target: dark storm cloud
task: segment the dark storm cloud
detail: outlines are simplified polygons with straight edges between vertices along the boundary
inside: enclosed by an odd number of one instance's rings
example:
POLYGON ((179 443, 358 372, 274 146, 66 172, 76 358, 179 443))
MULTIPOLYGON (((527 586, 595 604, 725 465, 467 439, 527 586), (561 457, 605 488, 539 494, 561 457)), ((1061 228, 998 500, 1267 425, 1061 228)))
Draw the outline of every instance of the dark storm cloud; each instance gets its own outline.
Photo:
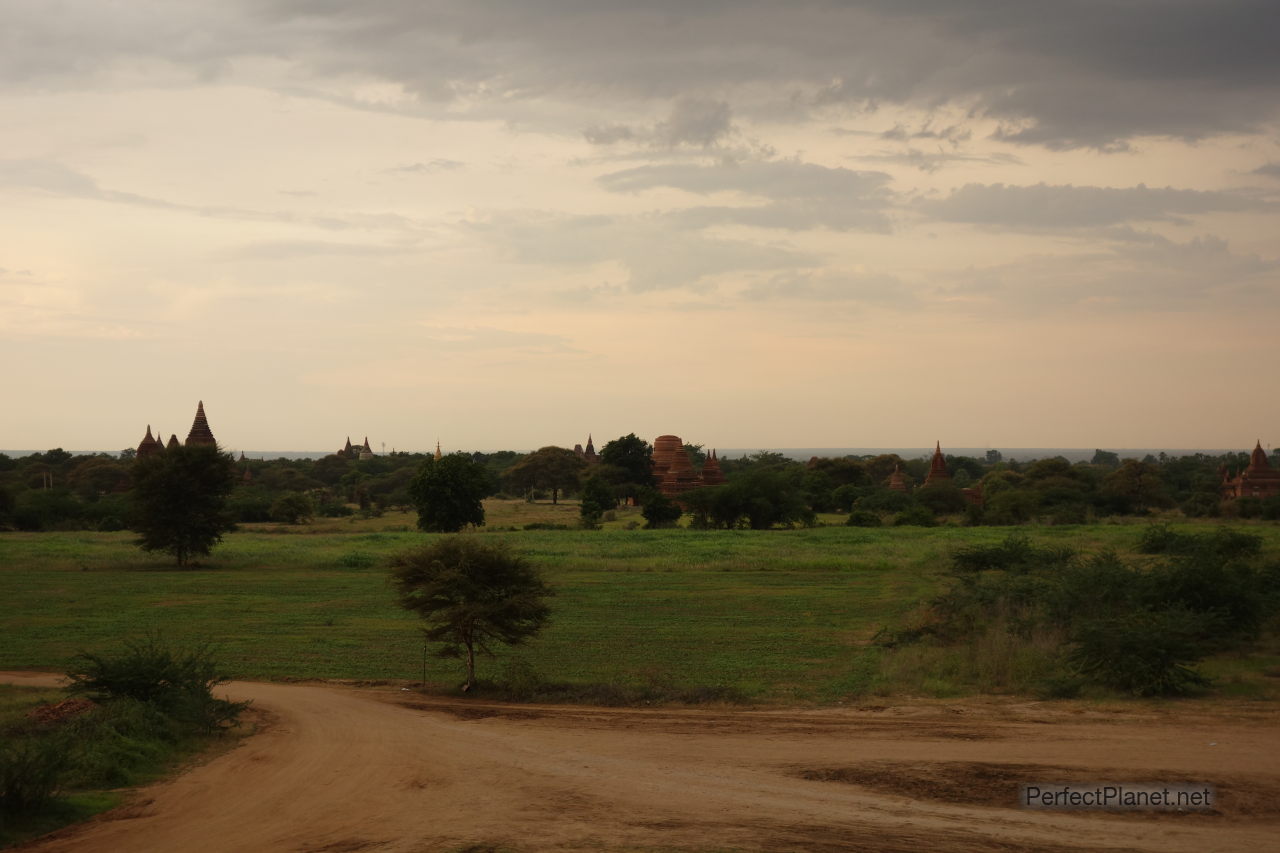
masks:
POLYGON ((1225 211, 1276 210, 1275 205, 1251 195, 1235 193, 1147 187, 1117 188, 1039 184, 1032 186, 969 184, 953 191, 946 198, 921 202, 918 206, 925 215, 943 221, 1026 229, 1102 227, 1132 221, 1166 221, 1186 223, 1191 215, 1225 211))
MULTIPOLYGON (((1053 4, 1018 0, 811 0, 805 3, 588 0, 392 0, 363 4, 334 0, 109 3, 14 0, 0 14, 0 80, 11 85, 66 85, 135 59, 162 59, 199 76, 222 75, 238 57, 287 58, 298 70, 314 76, 359 75, 396 81, 425 101, 446 101, 464 95, 498 104, 541 96, 613 108, 690 98, 730 102, 743 116, 788 100, 798 121, 807 109, 844 104, 867 108, 883 102, 930 108, 951 104, 1005 122, 998 135, 1012 143, 1122 149, 1132 137, 1151 133, 1193 139, 1220 133, 1256 131, 1280 115, 1280 4, 1272 0, 1081 0, 1053 4)), ((668 128, 674 141, 712 140, 722 124, 668 128)), ((601 142, 626 134, 626 123, 594 128, 588 135, 601 142)))

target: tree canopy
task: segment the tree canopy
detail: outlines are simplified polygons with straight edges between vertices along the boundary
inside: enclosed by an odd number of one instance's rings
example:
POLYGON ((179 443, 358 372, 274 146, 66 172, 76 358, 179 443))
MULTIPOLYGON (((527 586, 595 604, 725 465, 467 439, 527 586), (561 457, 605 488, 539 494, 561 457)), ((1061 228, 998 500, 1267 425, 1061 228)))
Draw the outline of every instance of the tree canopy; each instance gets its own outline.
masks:
POLYGON ((235 468, 231 456, 211 445, 173 446, 161 453, 139 459, 133 463, 132 527, 140 535, 136 543, 145 551, 162 551, 173 555, 179 566, 186 566, 192 557, 208 555, 224 534, 236 527, 227 507, 227 499, 235 485, 235 468))
POLYGON ((484 524, 484 511, 482 500, 493 491, 493 481, 484 466, 475 462, 466 454, 454 453, 437 460, 429 457, 423 461, 416 475, 409 485, 409 494, 417 510, 419 529, 430 532, 458 532, 468 525, 480 526, 484 524))
POLYGON ((475 681, 475 652, 491 654, 493 644, 518 645, 537 634, 551 615, 546 599, 554 594, 527 559, 512 553, 505 543, 487 543, 466 535, 445 537, 430 545, 395 557, 391 576, 402 607, 417 613, 424 621, 425 640, 440 643, 439 656, 465 659, 467 691, 475 681))
POLYGON ((555 446, 547 446, 527 455, 506 471, 505 480, 514 491, 526 492, 533 489, 551 491, 553 505, 557 503, 559 491, 572 491, 579 488, 579 477, 586 467, 586 461, 571 450, 555 446))

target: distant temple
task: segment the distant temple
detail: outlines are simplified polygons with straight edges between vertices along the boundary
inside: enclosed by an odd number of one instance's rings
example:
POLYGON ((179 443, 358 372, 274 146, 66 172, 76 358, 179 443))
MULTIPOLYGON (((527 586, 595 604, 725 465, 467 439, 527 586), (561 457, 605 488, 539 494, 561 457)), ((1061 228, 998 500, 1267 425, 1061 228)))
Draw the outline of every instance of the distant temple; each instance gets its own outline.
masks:
POLYGON ((895 463, 894 469, 888 480, 888 489, 895 492, 907 493, 909 490, 905 481, 905 476, 901 470, 901 463, 895 463))
MULTIPOLYGON (((197 410, 193 423, 185 442, 186 446, 218 446, 208 424, 202 401, 199 401, 197 410)), ((153 438, 150 425, 147 425, 146 434, 139 445, 136 452, 136 458, 144 458, 165 452, 166 446, 160 431, 153 438)), ((167 444, 167 449, 173 449, 179 446, 179 442, 175 434, 171 434, 167 444)))
POLYGON ((589 434, 588 441, 585 450, 581 444, 575 444, 573 451, 578 457, 583 459, 592 465, 600 460, 594 447, 592 436, 589 434))
POLYGON ((347 459, 357 459, 364 460, 374 458, 374 454, 369 444, 367 436, 365 437, 363 445, 352 445, 349 435, 344 446, 334 454, 347 459))
POLYGON ((922 486, 927 487, 933 485, 940 485, 951 482, 951 476, 945 465, 945 460, 941 450, 940 441, 936 443, 935 452, 931 460, 930 469, 922 486))
POLYGON ((714 448, 706 458, 701 473, 695 472, 689 454, 680 438, 673 435, 664 435, 655 439, 653 444, 652 471, 658 483, 658 489, 665 497, 676 498, 683 493, 703 487, 723 484, 725 480, 714 448))
MULTIPOLYGON (((952 483, 952 477, 945 464, 945 460, 938 441, 935 446, 935 452, 931 460, 930 469, 922 486, 924 488, 952 483)), ((969 503, 981 507, 984 502, 984 496, 980 483, 972 487, 959 489, 969 503)), ((901 476, 895 465, 894 476, 898 476, 901 483, 901 476)), ((891 476, 889 489, 894 489, 893 475, 891 476)), ((906 491, 904 484, 901 489, 896 490, 906 491)))
POLYGON ((1232 478, 1224 468, 1221 486, 1221 494, 1224 499, 1231 500, 1245 497, 1261 499, 1280 495, 1280 472, 1272 468, 1259 440, 1251 454, 1249 463, 1246 468, 1232 478))

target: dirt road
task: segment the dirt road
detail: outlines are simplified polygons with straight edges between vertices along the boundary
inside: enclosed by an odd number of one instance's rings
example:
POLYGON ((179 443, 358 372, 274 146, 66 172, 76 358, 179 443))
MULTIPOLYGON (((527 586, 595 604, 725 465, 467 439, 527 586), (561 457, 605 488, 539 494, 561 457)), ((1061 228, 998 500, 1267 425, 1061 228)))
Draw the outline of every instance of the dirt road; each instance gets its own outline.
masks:
MULTIPOLYGON (((1276 848, 1280 834, 1280 732, 1273 711, 1174 706, 1169 710, 1095 712, 1076 706, 974 702, 792 711, 602 709, 492 704, 430 699, 393 688, 354 689, 324 685, 233 683, 225 691, 234 699, 252 699, 262 730, 238 747, 165 783, 142 789, 128 805, 23 850, 228 853, 238 851, 325 851, 544 850, 625 850, 987 851, 1037 850, 1261 851, 1276 848), (1203 781, 1218 788, 1218 814, 1119 814, 1036 812, 1015 807, 1019 781, 1203 781)), ((14 683, 39 683, 30 674, 10 673, 0 677, 14 683)))

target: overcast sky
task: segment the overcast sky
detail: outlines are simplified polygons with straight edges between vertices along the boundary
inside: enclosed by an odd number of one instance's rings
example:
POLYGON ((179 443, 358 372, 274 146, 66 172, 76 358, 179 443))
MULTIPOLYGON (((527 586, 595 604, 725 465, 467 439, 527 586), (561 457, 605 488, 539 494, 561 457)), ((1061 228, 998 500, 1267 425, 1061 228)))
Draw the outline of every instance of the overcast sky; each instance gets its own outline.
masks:
POLYGON ((1280 441, 1280 2, 1218 0, 890 0, 783 2, 696 0, 309 0, 0 0, 0 448, 116 448, 136 445, 146 425, 184 437, 200 398, 219 442, 232 449, 329 449, 368 436, 375 450, 522 448, 668 433, 717 447, 924 446, 1243 447, 1280 441))

